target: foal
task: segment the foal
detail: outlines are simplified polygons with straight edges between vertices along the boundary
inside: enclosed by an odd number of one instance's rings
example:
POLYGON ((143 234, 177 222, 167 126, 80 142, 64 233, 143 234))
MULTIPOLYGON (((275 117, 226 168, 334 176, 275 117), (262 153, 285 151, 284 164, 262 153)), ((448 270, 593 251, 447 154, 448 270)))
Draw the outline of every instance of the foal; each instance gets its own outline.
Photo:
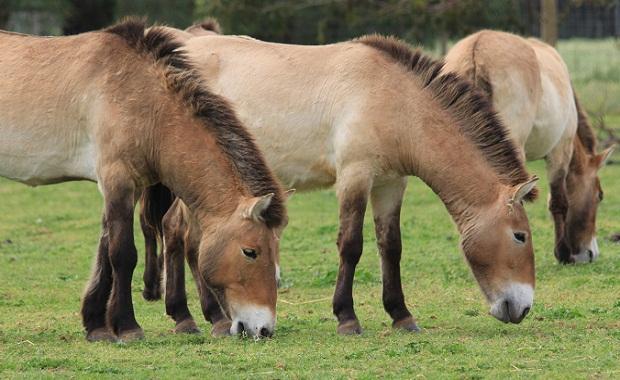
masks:
POLYGON ((584 111, 580 106, 571 84, 567 68, 561 57, 554 48, 536 39, 526 39, 509 33, 485 30, 467 37, 456 44, 446 56, 444 71, 452 71, 466 77, 491 97, 497 111, 507 126, 523 157, 529 160, 546 159, 551 192, 549 206, 555 225, 555 256, 560 263, 591 262, 599 256, 595 224, 598 204, 603 200, 603 194, 597 173, 614 149, 609 148, 601 153, 596 154, 596 139, 584 111))
POLYGON ((361 327, 354 310, 352 291, 355 268, 362 253, 362 228, 367 202, 372 202, 383 277, 383 305, 392 318, 394 327, 414 331, 418 328, 405 303, 400 276, 401 241, 399 217, 407 175, 417 175, 438 194, 452 216, 461 234, 464 253, 495 317, 505 322, 520 323, 532 306, 535 277, 533 252, 528 223, 522 201, 533 198, 535 179, 530 178, 516 149, 485 97, 456 75, 439 76, 443 66, 395 39, 373 36, 327 46, 303 46, 268 43, 245 37, 221 36, 188 38, 183 49, 193 60, 212 89, 235 102, 239 115, 251 129, 274 172, 287 185, 302 190, 335 186, 340 204, 340 229, 337 243, 340 254, 340 266, 333 301, 333 310, 338 319, 338 331, 344 334, 361 333, 361 327))
POLYGON ((277 240, 273 231, 280 229, 286 217, 281 191, 251 138, 224 99, 205 88, 176 41, 163 29, 155 27, 146 32, 143 22, 130 20, 105 30, 68 37, 46 38, 0 32, 0 133, 0 175, 33 186, 76 180, 97 181, 104 198, 101 238, 95 267, 82 304, 83 323, 89 340, 128 340, 142 337, 143 333, 134 316, 131 292, 131 279, 137 260, 133 237, 133 212, 137 197, 146 186, 160 182, 174 191, 194 213, 200 242, 200 277, 211 290, 227 317, 240 319, 251 335, 271 335, 275 325, 277 240))

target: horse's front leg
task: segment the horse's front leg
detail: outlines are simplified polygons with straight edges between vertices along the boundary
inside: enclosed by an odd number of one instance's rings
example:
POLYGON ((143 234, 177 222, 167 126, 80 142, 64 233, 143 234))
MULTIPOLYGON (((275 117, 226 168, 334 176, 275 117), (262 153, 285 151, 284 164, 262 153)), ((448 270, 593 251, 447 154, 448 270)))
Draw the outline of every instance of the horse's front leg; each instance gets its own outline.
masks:
POLYGON ((200 300, 202 312, 205 319, 212 324, 211 336, 216 337, 229 336, 230 334, 231 321, 224 314, 215 296, 208 288, 202 279, 198 269, 197 261, 198 255, 198 247, 188 244, 186 251, 186 255, 189 266, 194 278, 200 300))
POLYGON ((377 242, 381 260, 383 291, 383 306, 393 320, 393 327, 411 331, 419 331, 417 324, 407 308, 402 288, 400 266, 402 248, 400 226, 400 215, 403 196, 406 188, 406 178, 396 180, 371 189, 371 197, 377 242))
POLYGON ((132 180, 122 178, 118 170, 111 175, 104 175, 100 184, 103 193, 105 204, 105 217, 108 237, 108 251, 112 272, 113 279, 111 292, 107 306, 107 326, 123 341, 139 339, 143 337, 143 332, 135 318, 132 301, 131 284, 133 274, 137 261, 137 251, 134 243, 133 226, 133 221, 135 201, 135 186, 132 180))
POLYGON ((337 243, 340 259, 339 270, 333 300, 333 311, 338 320, 338 333, 347 335, 354 334, 360 334, 362 330, 354 310, 354 305, 352 292, 355 269, 360 259, 363 248, 363 237, 362 233, 364 217, 370 188, 370 181, 367 176, 352 172, 350 176, 340 175, 338 180, 337 189, 340 207, 340 228, 337 243))
POLYGON ((185 279, 184 256, 186 245, 184 240, 185 230, 182 222, 176 213, 172 212, 165 216, 163 221, 164 239, 164 248, 163 252, 165 273, 165 298, 166 312, 176 323, 174 333, 198 333, 200 332, 188 308, 185 286, 185 279))

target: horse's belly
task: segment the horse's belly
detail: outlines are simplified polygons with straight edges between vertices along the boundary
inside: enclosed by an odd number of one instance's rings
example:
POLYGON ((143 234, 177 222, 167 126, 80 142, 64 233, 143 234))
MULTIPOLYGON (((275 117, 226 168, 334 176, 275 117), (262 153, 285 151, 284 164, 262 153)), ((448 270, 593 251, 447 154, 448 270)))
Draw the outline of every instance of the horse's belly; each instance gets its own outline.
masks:
POLYGON ((0 145, 0 176, 33 186, 49 184, 79 179, 96 181, 95 164, 95 153, 94 144, 84 141, 77 144, 65 144, 58 140, 54 141, 35 141, 38 139, 30 137, 11 135, 7 133, 0 145))
POLYGON ((562 135, 562 131, 557 129, 544 126, 537 126, 535 125, 527 139, 525 145, 525 149, 526 159, 529 161, 541 159, 545 158, 558 143, 562 135))
POLYGON ((284 163, 280 162, 271 165, 275 173, 278 178, 286 188, 293 188, 300 191, 304 191, 325 188, 334 184, 336 179, 335 170, 331 166, 321 162, 309 163, 284 163))

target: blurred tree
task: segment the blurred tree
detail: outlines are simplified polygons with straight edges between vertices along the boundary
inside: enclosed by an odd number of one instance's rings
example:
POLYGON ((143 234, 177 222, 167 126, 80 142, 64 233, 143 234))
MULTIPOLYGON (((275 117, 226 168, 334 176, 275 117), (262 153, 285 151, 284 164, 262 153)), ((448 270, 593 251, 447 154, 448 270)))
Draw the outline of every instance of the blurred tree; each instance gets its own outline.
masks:
POLYGON ((369 33, 394 34, 417 43, 431 43, 439 37, 445 42, 449 38, 459 37, 482 27, 499 27, 510 30, 519 31, 525 29, 521 19, 522 8, 519 0, 333 0, 302 0, 292 1, 282 0, 269 2, 258 0, 195 0, 195 18, 210 16, 218 18, 227 32, 238 34, 247 34, 262 39, 281 42, 314 43, 325 43, 343 40, 369 33))
POLYGON ((9 0, 0 0, 0 29, 5 29, 10 16, 10 5, 11 1, 9 0))
POLYGON ((63 27, 63 33, 67 35, 76 34, 92 30, 100 29, 112 23, 114 19, 116 0, 69 0, 70 6, 65 15, 63 27))

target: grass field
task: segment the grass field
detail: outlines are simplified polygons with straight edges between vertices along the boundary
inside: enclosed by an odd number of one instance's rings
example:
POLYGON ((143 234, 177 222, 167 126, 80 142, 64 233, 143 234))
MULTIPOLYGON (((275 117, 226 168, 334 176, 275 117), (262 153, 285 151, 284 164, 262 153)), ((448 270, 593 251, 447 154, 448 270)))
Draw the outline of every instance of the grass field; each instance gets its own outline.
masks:
MULTIPOLYGON (((547 188, 543 163, 530 164, 531 171, 541 176, 542 197, 535 203, 527 206, 536 251, 537 289, 534 308, 521 325, 504 325, 489 316, 483 298, 458 249, 458 236, 440 200, 418 179, 411 179, 403 210, 403 280, 407 301, 424 332, 413 334, 391 331, 389 318, 382 308, 379 264, 370 214, 365 225, 365 252, 357 271, 354 291, 357 313, 365 330, 362 336, 342 337, 335 334, 336 324, 331 313, 331 299, 338 263, 335 241, 337 230, 337 204, 332 190, 296 195, 289 204, 291 221, 282 241, 283 286, 278 300, 278 322, 275 338, 256 342, 237 338, 213 339, 207 333, 191 336, 171 334, 172 321, 165 316, 163 302, 149 303, 141 299, 143 259, 134 274, 134 302, 138 320, 146 332, 146 340, 128 344, 88 343, 84 340, 79 313, 81 293, 88 277, 99 234, 101 199, 94 184, 72 183, 32 189, 0 178, 0 379, 61 376, 84 378, 181 378, 192 377, 219 378, 499 378, 620 378, 620 246, 606 238, 620 229, 620 165, 610 165, 601 172, 605 198, 598 219, 601 258, 592 265, 560 266, 554 260, 552 224, 546 210, 547 188)), ((568 55, 573 50, 585 57, 589 44, 579 41, 559 44, 569 66, 578 70, 576 86, 588 108, 596 106, 597 86, 591 85, 598 69, 605 73, 599 81, 617 94, 607 98, 610 118, 620 126, 620 75, 611 66, 620 67, 618 54, 589 65, 575 66, 568 55)), ((190 307, 204 332, 211 328, 201 319, 194 287, 188 279, 190 307)), ((137 245, 142 255, 142 239, 138 235, 137 245)), ((594 52, 606 51, 610 45, 605 45, 594 52)))
MULTIPOLYGON (((176 336, 168 331, 174 326, 164 314, 163 302, 147 303, 140 297, 142 265, 140 261, 134 281, 134 300, 137 316, 146 332, 146 340, 128 344, 87 343, 84 339, 78 314, 81 292, 88 277, 99 230, 100 197, 94 184, 74 183, 31 189, 2 179, 0 185, 0 378, 62 375, 84 377, 96 376, 143 378, 165 378, 193 376, 255 378, 312 377, 355 378, 424 376, 433 377, 619 377, 620 369, 620 246, 605 238, 620 229, 620 164, 604 168, 602 180, 607 195, 598 219, 602 258, 592 265, 557 266, 552 254, 552 227, 543 198, 528 207, 536 250, 538 284, 534 309, 521 325, 503 325, 488 315, 485 303, 458 249, 458 237, 440 200, 418 180, 411 180, 403 212, 404 249, 403 276, 408 302, 424 331, 416 335, 392 331, 380 302, 381 286, 372 226, 368 217, 365 232, 366 249, 356 275, 355 296, 358 314, 366 331, 359 337, 337 337, 330 302, 338 261, 334 242, 337 229, 336 201, 333 192, 326 191, 294 196, 290 204, 291 223, 282 242, 283 287, 279 296, 276 338, 257 342, 235 338, 215 339, 206 334, 195 336, 176 336)), ((191 308, 199 320, 199 305, 189 282, 191 308)), ((531 165, 532 171, 544 176, 543 164, 531 165)), ((208 332, 209 326, 202 321, 201 328, 208 332)))

